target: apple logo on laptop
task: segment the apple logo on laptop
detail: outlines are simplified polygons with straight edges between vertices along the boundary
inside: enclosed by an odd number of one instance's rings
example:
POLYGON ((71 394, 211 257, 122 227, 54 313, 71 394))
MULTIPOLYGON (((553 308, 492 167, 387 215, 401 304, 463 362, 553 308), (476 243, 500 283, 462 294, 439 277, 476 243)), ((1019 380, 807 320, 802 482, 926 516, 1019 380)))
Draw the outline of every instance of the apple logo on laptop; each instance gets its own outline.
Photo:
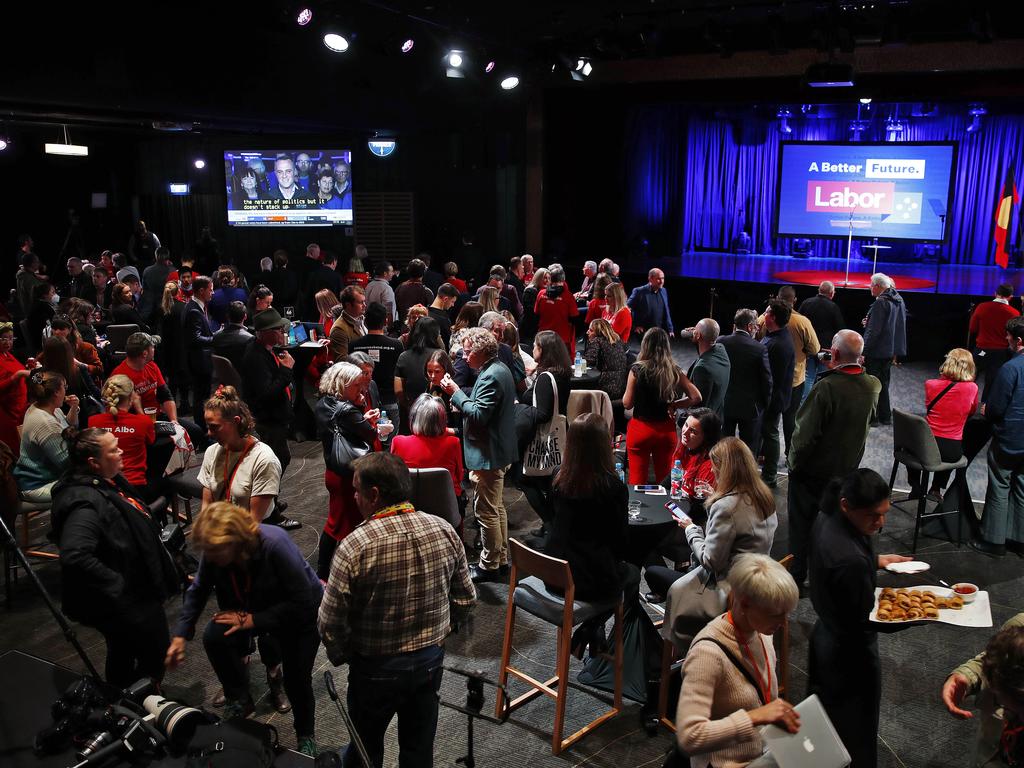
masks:
POLYGON ((815 749, 815 748, 810 738, 809 737, 805 737, 802 743, 803 747, 807 753, 812 753, 815 749))

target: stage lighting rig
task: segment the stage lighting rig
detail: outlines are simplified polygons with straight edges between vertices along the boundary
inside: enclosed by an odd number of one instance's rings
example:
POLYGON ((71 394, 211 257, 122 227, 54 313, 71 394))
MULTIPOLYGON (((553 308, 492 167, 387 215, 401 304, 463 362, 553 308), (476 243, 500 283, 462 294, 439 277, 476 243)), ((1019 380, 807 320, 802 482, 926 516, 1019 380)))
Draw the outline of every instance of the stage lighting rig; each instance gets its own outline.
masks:
POLYGON ((777 112, 776 116, 779 121, 779 133, 788 135, 792 133, 792 128, 787 121, 793 117, 792 111, 787 107, 780 107, 777 112))
POLYGON ((311 23, 313 16, 313 10, 308 7, 302 7, 297 11, 295 19, 297 24, 304 27, 311 23))
POLYGON ((971 124, 965 129, 969 133, 975 133, 981 130, 982 126, 981 118, 987 114, 987 109, 983 104, 977 103, 970 104, 968 113, 971 117, 971 124))
POLYGON ((447 78, 460 79, 465 78, 465 73, 463 67, 466 62, 464 52, 460 49, 450 49, 444 57, 447 78))

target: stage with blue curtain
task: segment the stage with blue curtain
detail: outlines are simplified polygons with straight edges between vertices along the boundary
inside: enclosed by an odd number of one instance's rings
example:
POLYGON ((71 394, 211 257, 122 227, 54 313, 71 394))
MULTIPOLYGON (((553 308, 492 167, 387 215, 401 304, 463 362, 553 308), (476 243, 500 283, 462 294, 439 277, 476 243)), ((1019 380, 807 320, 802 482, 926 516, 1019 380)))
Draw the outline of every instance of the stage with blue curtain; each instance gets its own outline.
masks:
MULTIPOLYGON (((788 120, 791 133, 783 133, 773 115, 751 108, 716 109, 689 105, 644 105, 631 108, 625 126, 627 234, 653 262, 676 276, 774 283, 791 282, 810 284, 846 275, 847 238, 819 238, 798 244, 794 238, 772 237, 780 141, 849 141, 849 121, 856 117, 856 105, 811 110, 788 120), (739 254, 735 243, 744 231, 750 237, 739 254)), ((897 141, 958 142, 958 155, 944 244, 927 244, 887 241, 875 264, 870 242, 854 238, 850 255, 851 285, 878 270, 894 277, 900 290, 973 295, 991 294, 1002 281, 1019 285, 1024 273, 1012 259, 1007 270, 995 265, 994 218, 997 200, 1010 169, 1018 180, 1024 178, 1024 114, 985 115, 978 130, 971 131, 967 105, 944 104, 929 116, 914 117, 911 105, 899 105, 903 129, 897 141)), ((885 117, 896 105, 873 105, 862 139, 866 142, 887 140, 885 117)), ((1021 250, 1021 206, 1014 206, 1006 241, 1021 250)))

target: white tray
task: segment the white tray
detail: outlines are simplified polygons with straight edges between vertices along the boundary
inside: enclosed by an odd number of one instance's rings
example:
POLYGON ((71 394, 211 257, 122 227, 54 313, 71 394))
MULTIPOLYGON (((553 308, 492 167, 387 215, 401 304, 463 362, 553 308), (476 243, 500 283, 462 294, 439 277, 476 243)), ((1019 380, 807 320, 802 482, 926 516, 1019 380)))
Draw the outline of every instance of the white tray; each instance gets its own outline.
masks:
MULTIPOLYGON (((988 592, 979 591, 974 601, 970 603, 966 603, 961 610, 949 609, 939 609, 939 617, 935 619, 920 619, 900 621, 878 621, 877 616, 878 600, 883 588, 876 588, 874 604, 869 615, 869 620, 880 625, 891 626, 916 625, 936 622, 967 627, 992 627, 993 623, 988 592)), ((933 592, 936 596, 949 597, 954 594, 952 589, 933 585, 922 585, 902 588, 903 589, 922 591, 927 590, 933 592)))

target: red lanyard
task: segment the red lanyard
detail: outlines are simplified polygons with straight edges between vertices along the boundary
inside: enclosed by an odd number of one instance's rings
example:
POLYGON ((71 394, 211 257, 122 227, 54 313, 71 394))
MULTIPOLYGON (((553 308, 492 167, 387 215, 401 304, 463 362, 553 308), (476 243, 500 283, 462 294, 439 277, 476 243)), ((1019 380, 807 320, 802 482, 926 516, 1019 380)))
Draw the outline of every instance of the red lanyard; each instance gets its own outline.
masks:
MULTIPOLYGON (((761 690, 763 702, 766 704, 772 700, 771 693, 771 670, 764 643, 763 638, 758 632, 758 637, 760 641, 765 665, 766 679, 762 678, 761 670, 747 644, 739 635, 737 630, 737 638, 742 650, 756 672, 758 684, 761 690)), ((736 629, 731 610, 728 613, 728 622, 736 629)))
POLYGON ((228 471, 228 463, 230 451, 225 447, 224 473, 225 484, 223 498, 229 501, 231 500, 231 490, 235 476, 241 464, 247 455, 257 442, 255 439, 250 437, 246 447, 239 457, 230 473, 228 471))
MULTIPOLYGON (((271 352, 271 356, 279 368, 282 366, 280 359, 276 355, 271 352)), ((290 385, 286 387, 286 393, 290 401, 291 397, 292 389, 290 385)))
POLYGON ((239 588, 234 569, 230 571, 230 576, 234 592, 244 610, 248 612, 249 595, 251 591, 252 581, 251 575, 247 570, 244 594, 239 588))

